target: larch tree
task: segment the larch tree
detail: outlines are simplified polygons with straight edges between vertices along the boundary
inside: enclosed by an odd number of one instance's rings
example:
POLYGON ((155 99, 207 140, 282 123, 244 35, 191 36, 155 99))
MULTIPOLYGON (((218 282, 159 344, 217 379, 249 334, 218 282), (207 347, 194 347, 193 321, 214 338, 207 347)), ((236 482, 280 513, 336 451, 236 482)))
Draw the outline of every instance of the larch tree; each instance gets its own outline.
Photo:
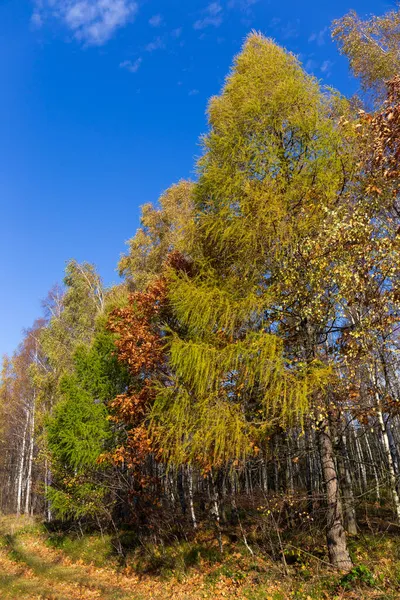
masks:
MULTIPOLYGON (((336 118, 345 103, 337 94, 323 94, 315 80, 304 72, 295 57, 259 34, 251 34, 237 58, 220 96, 211 99, 209 110, 210 132, 203 138, 205 153, 199 164, 199 180, 194 191, 198 248, 192 269, 171 272, 169 295, 180 329, 169 333, 169 364, 174 376, 170 386, 160 388, 153 410, 153 418, 165 445, 175 459, 195 460, 214 466, 242 460, 265 443, 274 428, 304 421, 305 416, 324 394, 329 377, 329 365, 323 364, 313 321, 326 319, 320 292, 313 306, 308 306, 309 293, 300 306, 296 288, 299 251, 312 244, 328 214, 334 209, 347 182, 349 152, 336 118), (296 321, 294 326, 306 333, 302 342, 300 355, 286 349, 280 330, 288 314, 296 321), (297 313, 290 307, 297 302, 297 313)), ((325 417, 320 425, 321 459, 327 492, 328 510, 327 536, 330 559, 335 566, 345 569, 351 565, 342 524, 340 498, 332 442, 325 417)), ((317 269, 303 268, 301 290, 315 290, 314 279, 321 276, 317 269)))

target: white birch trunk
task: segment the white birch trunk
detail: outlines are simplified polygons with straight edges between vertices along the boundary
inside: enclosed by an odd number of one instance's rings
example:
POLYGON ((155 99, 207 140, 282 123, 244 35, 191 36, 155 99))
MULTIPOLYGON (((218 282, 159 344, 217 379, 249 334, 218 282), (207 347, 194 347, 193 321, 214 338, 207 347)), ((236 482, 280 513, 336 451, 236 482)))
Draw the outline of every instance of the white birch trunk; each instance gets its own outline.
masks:
POLYGON ((193 528, 196 529, 197 527, 197 522, 194 508, 193 489, 193 474, 192 467, 188 466, 187 469, 188 494, 189 507, 193 528))
POLYGON ((357 431, 353 428, 357 457, 358 462, 360 470, 361 478, 363 485, 362 491, 365 492, 368 488, 367 475, 364 457, 361 444, 358 435, 357 431))
POLYGON ((378 394, 376 394, 377 408, 377 415, 382 437, 383 447, 388 467, 389 475, 390 489, 395 509, 398 522, 400 522, 400 502, 396 487, 396 478, 392 455, 390 450, 390 446, 387 432, 380 404, 380 400, 378 394))
POLYGON ((25 508, 24 512, 27 516, 29 514, 31 502, 32 478, 33 455, 34 449, 34 440, 35 418, 35 398, 34 396, 30 412, 30 435, 29 444, 28 465, 27 480, 26 485, 25 508))
POLYGON ((368 435, 365 436, 365 441, 368 457, 371 464, 375 482, 375 488, 376 500, 379 501, 380 499, 380 487, 378 474, 375 461, 373 457, 370 445, 368 438, 368 435))
POLYGON ((29 418, 29 410, 26 414, 27 416, 26 421, 24 429, 21 447, 21 451, 18 469, 17 482, 18 480, 17 487, 17 515, 19 516, 21 513, 22 498, 23 480, 23 475, 25 459, 25 454, 26 440, 29 418))

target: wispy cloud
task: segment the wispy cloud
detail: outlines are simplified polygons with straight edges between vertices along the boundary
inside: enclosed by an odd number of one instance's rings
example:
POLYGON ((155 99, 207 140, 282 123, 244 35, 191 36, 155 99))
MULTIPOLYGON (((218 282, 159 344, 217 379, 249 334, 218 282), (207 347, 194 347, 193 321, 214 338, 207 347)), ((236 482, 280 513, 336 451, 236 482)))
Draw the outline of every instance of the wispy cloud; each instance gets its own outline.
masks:
POLYGON ((189 97, 190 96, 194 96, 199 94, 199 90, 197 89, 193 89, 188 92, 189 97))
POLYGON ((141 65, 142 61, 142 58, 139 58, 134 61, 128 60, 124 61, 119 64, 119 67, 125 69, 130 72, 132 73, 136 73, 139 69, 141 65))
POLYGON ((237 8, 245 12, 247 12, 252 6, 256 4, 259 0, 229 0, 227 6, 229 9, 233 9, 237 8))
POLYGON ((163 22, 163 18, 161 14, 156 14, 149 19, 149 24, 153 27, 157 27, 161 26, 162 22, 163 22))
POLYGON ((220 26, 223 20, 222 13, 222 5, 218 2, 212 2, 205 8, 203 12, 204 16, 196 21, 193 25, 194 29, 200 30, 212 26, 216 27, 220 26))
POLYGON ((299 22, 298 20, 295 22, 289 22, 282 26, 280 32, 283 39, 290 39, 295 38, 299 36, 299 22))
POLYGON ((306 71, 311 72, 313 72, 318 68, 319 64, 318 62, 311 58, 309 59, 308 59, 304 66, 305 66, 306 71))
POLYGON ((153 51, 165 48, 165 43, 163 39, 164 38, 158 37, 153 40, 153 41, 149 43, 145 46, 145 50, 148 52, 153 52, 153 51))
POLYGON ((205 9, 207 13, 214 16, 220 13, 222 10, 221 4, 218 2, 212 2, 205 9))
POLYGON ((329 77, 331 74, 331 70, 334 64, 334 62, 329 60, 324 60, 320 68, 321 72, 325 74, 326 77, 329 77))
POLYGON ((325 37, 328 31, 328 27, 327 26, 318 32, 313 32, 308 39, 309 42, 316 42, 318 46, 321 46, 325 44, 325 37))
POLYGON ((157 36, 153 38, 153 40, 144 45, 142 49, 144 51, 150 53, 154 52, 158 50, 163 50, 167 48, 172 43, 183 45, 184 42, 178 41, 181 36, 183 30, 182 27, 171 30, 170 32, 166 32, 162 35, 157 36))
POLYGON ((42 16, 38 10, 36 9, 31 16, 31 24, 35 27, 39 28, 43 25, 43 21, 42 16))
POLYGON ((276 27, 281 23, 281 19, 278 17, 273 17, 270 22, 269 25, 272 27, 276 27))
POLYGON ((133 0, 35 0, 35 8, 32 17, 32 22, 37 26, 42 25, 45 19, 54 18, 61 22, 74 36, 78 40, 88 45, 103 45, 113 36, 118 29, 125 26, 136 14, 138 7, 137 2, 133 0))
POLYGON ((278 38, 282 38, 284 40, 295 38, 299 36, 300 24, 300 20, 298 19, 291 21, 284 21, 279 17, 273 17, 269 22, 269 27, 275 30, 275 34, 278 38))

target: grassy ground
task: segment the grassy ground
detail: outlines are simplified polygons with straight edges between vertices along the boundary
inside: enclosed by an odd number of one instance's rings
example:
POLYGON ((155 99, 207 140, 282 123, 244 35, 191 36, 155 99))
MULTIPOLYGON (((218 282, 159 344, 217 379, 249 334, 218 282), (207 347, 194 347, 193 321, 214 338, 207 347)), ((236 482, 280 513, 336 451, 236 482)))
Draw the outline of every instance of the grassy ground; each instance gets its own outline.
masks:
POLYGON ((257 554, 252 556, 240 542, 233 544, 226 541, 224 556, 220 555, 211 534, 201 531, 195 541, 175 543, 169 546, 142 545, 128 557, 124 565, 119 564, 109 536, 94 536, 74 537, 46 532, 43 526, 25 518, 1 517, 0 522, 0 599, 74 600, 78 599, 131 600, 196 600, 202 598, 252 600, 317 600, 366 599, 395 600, 400 598, 400 546, 397 535, 383 534, 364 534, 349 541, 356 566, 347 577, 333 572, 322 558, 302 550, 288 550, 288 574, 284 576, 282 562, 268 560, 257 554))

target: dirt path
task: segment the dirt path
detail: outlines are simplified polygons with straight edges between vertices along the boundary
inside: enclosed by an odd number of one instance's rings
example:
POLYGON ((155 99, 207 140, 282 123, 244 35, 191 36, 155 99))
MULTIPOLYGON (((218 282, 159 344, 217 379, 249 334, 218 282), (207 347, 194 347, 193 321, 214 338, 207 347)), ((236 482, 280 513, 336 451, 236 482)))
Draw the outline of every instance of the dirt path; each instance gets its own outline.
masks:
POLYGON ((24 598, 54 600, 102 599, 107 600, 142 600, 143 596, 135 593, 135 580, 121 575, 110 569, 100 569, 88 565, 73 563, 59 551, 48 548, 40 537, 27 533, 12 533, 2 530, 1 535, 0 562, 0 597, 12 599, 24 598))

